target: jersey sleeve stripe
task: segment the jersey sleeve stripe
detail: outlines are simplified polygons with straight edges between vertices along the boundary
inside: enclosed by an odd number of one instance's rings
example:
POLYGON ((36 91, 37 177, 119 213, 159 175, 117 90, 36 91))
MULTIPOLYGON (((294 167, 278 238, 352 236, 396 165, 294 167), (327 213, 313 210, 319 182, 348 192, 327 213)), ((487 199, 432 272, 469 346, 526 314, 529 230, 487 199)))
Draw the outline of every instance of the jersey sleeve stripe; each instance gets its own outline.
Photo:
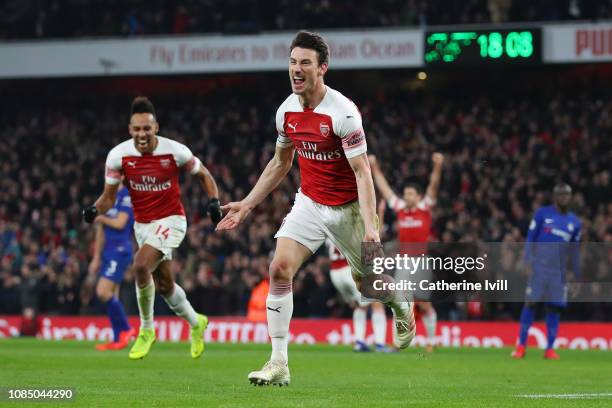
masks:
POLYGON ((351 158, 367 152, 367 146, 365 136, 363 129, 359 129, 342 138, 342 146, 344 151, 347 158, 351 158))
POLYGON ((363 144, 354 148, 348 149, 344 149, 345 155, 348 159, 358 156, 367 152, 367 146, 364 142, 363 144))
POLYGON ((118 184, 121 180, 121 172, 118 170, 113 169, 108 167, 106 167, 105 176, 105 181, 107 184, 114 185, 118 184))
POLYGON ((191 175, 195 174, 200 170, 201 162, 197 157, 193 156, 190 161, 187 162, 185 166, 185 170, 189 172, 191 175))
POLYGON ((279 133, 277 138, 276 145, 277 147, 284 148, 290 147, 292 144, 292 140, 284 136, 279 133))

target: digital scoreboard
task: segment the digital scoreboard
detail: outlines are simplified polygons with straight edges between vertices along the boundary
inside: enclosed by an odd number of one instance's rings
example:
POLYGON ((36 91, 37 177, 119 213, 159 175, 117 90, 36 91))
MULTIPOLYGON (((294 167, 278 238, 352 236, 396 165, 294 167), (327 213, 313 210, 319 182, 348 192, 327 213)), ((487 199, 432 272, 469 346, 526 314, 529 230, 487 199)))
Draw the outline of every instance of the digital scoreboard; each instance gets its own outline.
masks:
POLYGON ((476 65, 509 64, 518 64, 541 63, 542 52, 541 29, 530 29, 496 30, 426 31, 425 36, 424 57, 426 65, 476 65))

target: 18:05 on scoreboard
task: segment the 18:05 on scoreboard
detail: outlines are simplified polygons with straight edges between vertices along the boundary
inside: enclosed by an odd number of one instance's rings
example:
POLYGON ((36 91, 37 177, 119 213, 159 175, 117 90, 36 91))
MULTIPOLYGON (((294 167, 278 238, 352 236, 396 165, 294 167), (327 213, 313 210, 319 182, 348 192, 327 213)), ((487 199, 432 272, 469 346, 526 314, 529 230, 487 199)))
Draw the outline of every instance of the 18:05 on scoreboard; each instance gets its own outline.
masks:
POLYGON ((514 30, 486 30, 464 31, 427 31, 425 37, 424 57, 426 65, 493 64, 504 63, 520 64, 541 62, 542 49, 541 44, 541 29, 516 29, 514 30))

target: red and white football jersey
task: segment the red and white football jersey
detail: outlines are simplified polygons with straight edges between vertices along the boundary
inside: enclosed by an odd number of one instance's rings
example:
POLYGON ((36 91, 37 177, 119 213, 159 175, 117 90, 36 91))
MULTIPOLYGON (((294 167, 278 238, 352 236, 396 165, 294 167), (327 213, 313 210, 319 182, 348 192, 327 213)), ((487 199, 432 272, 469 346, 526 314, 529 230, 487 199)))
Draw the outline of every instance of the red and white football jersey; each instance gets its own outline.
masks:
POLYGON ((426 243, 428 242, 429 238, 432 220, 431 213, 431 207, 436 204, 430 196, 426 196, 419 202, 415 208, 408 209, 404 200, 394 196, 388 201, 389 205, 397 215, 398 239, 400 244, 421 243, 424 245, 406 246, 405 245, 402 252, 411 255, 418 255, 426 252, 427 247, 426 243))
POLYGON ((344 256, 333 243, 329 240, 327 240, 326 243, 328 247, 330 260, 331 263, 330 268, 331 272, 348 266, 348 261, 344 256))
POLYGON ((337 91, 327 86, 327 91, 321 103, 314 109, 304 109, 301 104, 297 95, 292 94, 281 104, 276 114, 276 125, 278 133, 277 146, 282 148, 292 146, 296 148, 301 175, 301 192, 316 202, 331 206, 342 205, 357 200, 358 196, 355 175, 346 158, 355 157, 366 152, 367 147, 360 114, 354 103, 337 91))
POLYGON ((107 155, 105 183, 115 185, 121 182, 121 174, 125 175, 126 182, 132 202, 136 221, 140 223, 147 223, 173 215, 185 215, 185 211, 180 199, 179 174, 181 168, 195 175, 199 170, 201 163, 184 144, 157 135, 158 145, 152 154, 142 155, 136 148, 132 139, 127 140, 114 147, 107 155))

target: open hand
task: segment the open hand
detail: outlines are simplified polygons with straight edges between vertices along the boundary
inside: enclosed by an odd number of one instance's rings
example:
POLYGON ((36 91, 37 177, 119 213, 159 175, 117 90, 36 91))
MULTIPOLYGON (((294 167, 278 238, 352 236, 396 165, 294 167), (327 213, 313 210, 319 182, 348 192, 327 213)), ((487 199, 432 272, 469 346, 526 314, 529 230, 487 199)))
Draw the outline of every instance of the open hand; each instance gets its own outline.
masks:
POLYGON ((231 202, 223 206, 221 206, 221 210, 226 214, 224 218, 219 222, 216 228, 217 231, 226 230, 232 229, 237 227, 248 215, 251 211, 251 208, 246 205, 241 201, 239 202, 231 202))

